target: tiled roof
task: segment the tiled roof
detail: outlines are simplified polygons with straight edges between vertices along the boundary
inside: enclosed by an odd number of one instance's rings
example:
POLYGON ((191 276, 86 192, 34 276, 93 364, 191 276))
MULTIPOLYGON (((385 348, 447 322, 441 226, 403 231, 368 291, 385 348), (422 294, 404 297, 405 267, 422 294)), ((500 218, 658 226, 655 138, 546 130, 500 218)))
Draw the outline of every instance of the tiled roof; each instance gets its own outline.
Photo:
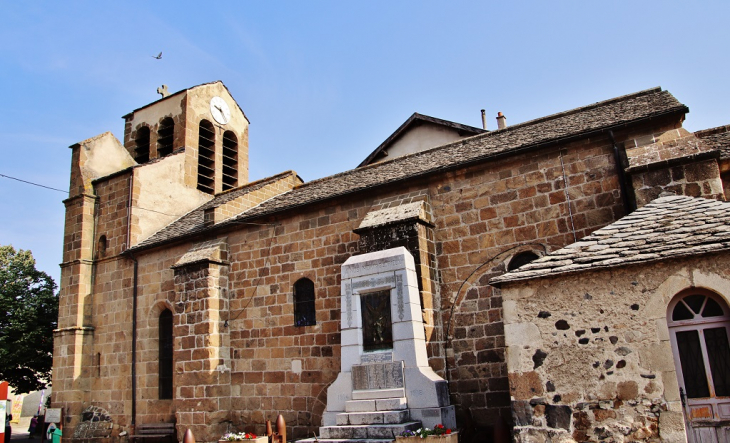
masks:
POLYGON ((421 123, 426 122, 456 130, 462 135, 470 136, 487 132, 487 130, 437 118, 418 113, 414 113, 380 145, 364 160, 357 167, 362 167, 372 163, 370 162, 377 157, 383 150, 387 150, 393 142, 401 136, 409 127, 417 125, 421 123))
POLYGON ((720 151, 720 157, 722 160, 726 160, 730 159, 730 125, 723 126, 695 132, 695 136, 699 138, 707 145, 713 149, 716 149, 720 151))
POLYGON ((730 249, 730 203, 707 199, 682 196, 671 196, 659 198, 610 225, 596 231, 577 242, 534 261, 513 271, 491 279, 489 284, 494 284, 556 275, 660 260, 670 258, 700 254, 730 249))
MULTIPOLYGON (((203 228, 202 206, 134 248, 138 249, 173 240, 178 237, 211 229, 216 229, 356 192, 470 164, 539 147, 543 145, 603 131, 641 120, 676 113, 685 113, 689 110, 674 98, 669 92, 654 88, 519 124, 460 140, 450 144, 396 158, 312 181, 270 199, 240 215, 209 228, 203 228)), ((215 206, 217 198, 205 205, 215 206)))
POLYGON ((216 207, 249 193, 255 191, 284 176, 291 173, 291 171, 287 171, 249 184, 223 193, 217 194, 214 198, 176 220, 136 246, 129 249, 133 252, 153 245, 199 233, 212 228, 204 225, 204 213, 206 209, 216 207))

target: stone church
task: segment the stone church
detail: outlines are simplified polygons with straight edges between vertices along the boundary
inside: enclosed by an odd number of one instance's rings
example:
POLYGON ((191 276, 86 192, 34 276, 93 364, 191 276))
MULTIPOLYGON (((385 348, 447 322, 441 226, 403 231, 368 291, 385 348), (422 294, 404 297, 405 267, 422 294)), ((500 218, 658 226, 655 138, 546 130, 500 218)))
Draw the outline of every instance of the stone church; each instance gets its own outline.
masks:
POLYGON ((229 431, 264 432, 265 421, 282 413, 291 439, 390 440, 401 431, 440 424, 459 429, 461 442, 504 440, 548 442, 591 441, 727 441, 730 423, 730 256, 730 126, 691 133, 681 127, 689 108, 658 87, 510 126, 501 114, 493 132, 415 113, 353 170, 305 183, 293 170, 248 182, 248 118, 221 81, 176 92, 126 114, 123 141, 106 132, 71 146, 71 177, 66 209, 58 331, 54 334, 53 405, 65 410, 64 438, 124 442, 140 428, 153 423, 175 423, 178 438, 190 428, 199 442, 213 442, 229 431))

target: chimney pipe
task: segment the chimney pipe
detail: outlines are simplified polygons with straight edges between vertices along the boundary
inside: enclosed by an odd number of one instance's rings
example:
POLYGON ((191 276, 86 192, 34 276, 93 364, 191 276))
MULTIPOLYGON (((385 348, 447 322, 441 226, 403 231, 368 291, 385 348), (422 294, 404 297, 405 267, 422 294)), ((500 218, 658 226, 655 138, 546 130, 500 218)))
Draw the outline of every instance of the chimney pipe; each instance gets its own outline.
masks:
POLYGON ((503 129, 507 127, 506 121, 506 117, 504 116, 502 112, 498 112, 498 116, 497 117, 496 116, 498 129, 503 129))
POLYGON ((485 130, 487 129, 486 116, 485 110, 483 109, 481 109, 481 115, 483 127, 484 131, 485 130))

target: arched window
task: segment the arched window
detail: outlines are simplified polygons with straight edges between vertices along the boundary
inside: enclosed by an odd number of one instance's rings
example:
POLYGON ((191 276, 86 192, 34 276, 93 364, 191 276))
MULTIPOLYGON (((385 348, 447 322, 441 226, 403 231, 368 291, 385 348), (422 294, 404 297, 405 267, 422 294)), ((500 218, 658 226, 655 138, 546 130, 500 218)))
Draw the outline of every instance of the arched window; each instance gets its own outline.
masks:
POLYGON ((149 127, 143 126, 138 129, 136 133, 135 140, 135 147, 134 151, 135 155, 135 161, 140 164, 145 163, 149 161, 150 149, 150 132, 149 127))
POLYGON ((202 120, 199 125, 198 181, 197 189, 208 194, 214 194, 215 190, 214 180, 215 166, 215 131, 213 126, 208 120, 202 120))
POLYGON ((315 301, 314 283, 310 280, 306 278, 301 278, 294 285, 294 292, 293 296, 294 304, 294 314, 295 326, 307 326, 316 324, 315 301))
POLYGON ((231 131, 226 131, 223 135, 223 160, 222 190, 224 191, 236 187, 238 182, 238 143, 236 135, 231 131))
POLYGON ((157 149, 158 157, 163 157, 171 154, 173 150, 174 134, 174 119, 167 117, 160 122, 158 129, 157 149))
POLYGON ((105 256, 107 247, 107 239, 105 235, 101 235, 98 241, 97 248, 97 258, 102 258, 105 256))
POLYGON ((538 255, 531 251, 526 251, 520 253, 516 255, 511 259, 507 268, 507 271, 512 271, 539 258, 538 255))
POLYGON ((164 309, 159 317, 159 350, 158 361, 159 375, 158 379, 159 391, 159 399, 173 399, 173 313, 168 309, 164 309))
POLYGON ((694 289, 678 294, 669 305, 667 317, 678 380, 681 391, 686 397, 691 417, 707 420, 727 418, 730 405, 730 310, 725 302, 714 293, 701 289, 694 289))

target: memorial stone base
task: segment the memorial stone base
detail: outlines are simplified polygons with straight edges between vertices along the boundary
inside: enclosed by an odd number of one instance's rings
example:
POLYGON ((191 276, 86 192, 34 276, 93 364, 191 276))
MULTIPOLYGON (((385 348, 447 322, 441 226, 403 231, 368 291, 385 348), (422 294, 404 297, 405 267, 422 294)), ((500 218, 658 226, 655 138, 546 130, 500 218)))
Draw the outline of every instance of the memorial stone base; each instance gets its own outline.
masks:
POLYGON ((404 431, 427 427, 432 428, 438 424, 454 429, 456 425, 454 408, 449 404, 448 384, 428 366, 420 300, 413 257, 404 247, 350 257, 342 266, 341 372, 328 390, 327 406, 318 440, 344 441, 351 440, 392 441, 404 431))

